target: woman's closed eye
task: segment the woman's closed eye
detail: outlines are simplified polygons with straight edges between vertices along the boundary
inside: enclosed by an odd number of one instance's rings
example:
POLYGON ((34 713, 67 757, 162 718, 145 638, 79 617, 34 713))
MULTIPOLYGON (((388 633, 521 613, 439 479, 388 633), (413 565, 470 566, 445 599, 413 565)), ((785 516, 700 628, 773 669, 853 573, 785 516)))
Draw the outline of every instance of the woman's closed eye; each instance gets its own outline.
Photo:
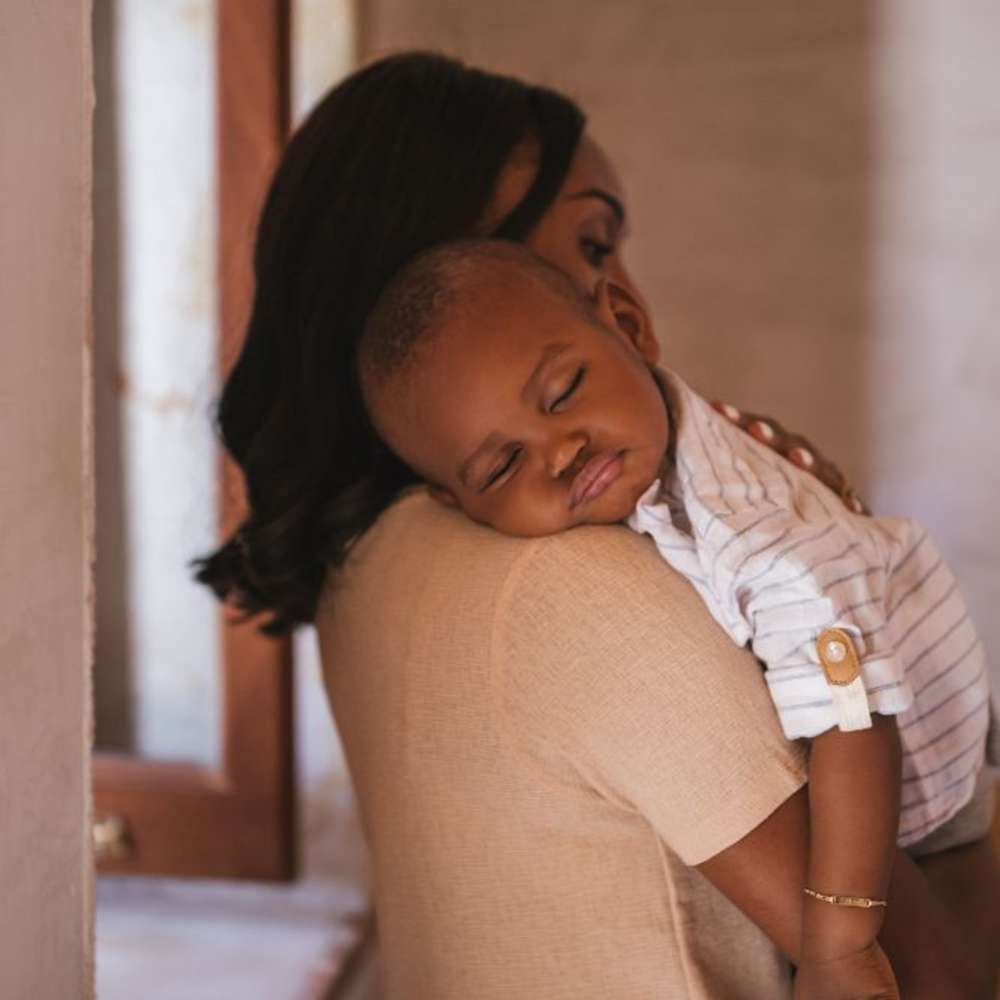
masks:
POLYGON ((547 408, 547 412, 552 413, 559 412, 559 408, 573 396, 581 384, 586 373, 586 366, 581 365, 576 371, 568 386, 551 402, 547 408))
POLYGON ((606 258, 614 252, 615 247, 610 243, 584 237, 580 241, 580 247, 584 257, 590 266, 599 269, 603 267, 606 258))

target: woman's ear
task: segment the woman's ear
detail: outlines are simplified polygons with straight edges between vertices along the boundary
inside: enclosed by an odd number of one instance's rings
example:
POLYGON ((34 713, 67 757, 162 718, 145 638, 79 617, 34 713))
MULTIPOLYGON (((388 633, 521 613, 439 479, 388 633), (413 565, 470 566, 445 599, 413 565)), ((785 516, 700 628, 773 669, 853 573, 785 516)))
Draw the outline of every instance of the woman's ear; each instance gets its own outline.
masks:
POLYGON ((434 485, 430 485, 428 491, 430 496, 438 502, 446 506, 455 507, 459 506, 458 500, 452 492, 446 488, 434 485))
POLYGON ((628 289, 609 278, 601 277, 594 289, 593 298, 595 306, 601 319, 608 327, 624 336, 635 348, 648 364, 656 364, 660 357, 660 349, 647 311, 628 289))

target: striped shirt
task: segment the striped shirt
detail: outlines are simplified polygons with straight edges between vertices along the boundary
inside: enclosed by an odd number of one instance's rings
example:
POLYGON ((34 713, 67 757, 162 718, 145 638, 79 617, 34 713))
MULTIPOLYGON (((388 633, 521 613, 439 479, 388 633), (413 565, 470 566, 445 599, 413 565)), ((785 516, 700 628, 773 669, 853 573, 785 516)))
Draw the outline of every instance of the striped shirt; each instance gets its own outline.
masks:
POLYGON ((663 475, 640 500, 628 523, 634 530, 651 535, 664 559, 691 582, 716 620, 739 646, 748 644, 766 667, 765 677, 786 737, 793 739, 817 735, 837 725, 837 715, 816 648, 817 636, 828 627, 853 635, 870 711, 897 717, 903 752, 900 846, 914 843, 948 820, 971 798, 977 774, 983 763, 991 710, 987 659, 953 575, 924 529, 910 519, 853 515, 825 486, 734 426, 670 372, 660 372, 673 421, 671 446, 663 475))

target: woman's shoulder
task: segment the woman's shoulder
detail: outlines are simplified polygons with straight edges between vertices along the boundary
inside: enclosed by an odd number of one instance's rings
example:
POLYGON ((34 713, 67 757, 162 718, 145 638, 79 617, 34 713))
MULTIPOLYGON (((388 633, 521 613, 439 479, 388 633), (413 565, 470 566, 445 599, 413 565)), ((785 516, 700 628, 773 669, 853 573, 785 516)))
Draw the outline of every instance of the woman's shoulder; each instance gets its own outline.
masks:
POLYGON ((582 526, 556 534, 535 538, 510 537, 470 521, 464 515, 433 500, 424 489, 413 489, 384 514, 377 527, 400 556, 412 548, 425 555, 426 549, 449 550, 456 556, 474 550, 476 571, 505 576, 508 590, 532 591, 552 586, 556 581, 574 580, 575 587, 600 594, 609 599, 631 587, 652 587, 658 592, 672 594, 679 589, 690 590, 685 581, 662 560, 651 541, 622 525, 582 526))
POLYGON ((445 546, 460 550, 466 547, 476 547, 478 565, 492 560, 502 564, 512 559, 532 564, 536 572, 571 570, 583 571, 585 566, 606 563, 610 571, 651 553, 651 546, 623 525, 587 526, 539 538, 522 538, 505 535, 473 522, 461 513, 432 499, 425 487, 416 486, 409 489, 379 517, 378 521, 353 545, 350 560, 361 563, 382 547, 392 547, 398 559, 411 549, 421 551, 430 546, 440 551, 445 546))
POLYGON ((561 685, 566 671, 576 678, 588 673, 596 678, 629 676, 631 685, 642 675, 650 679, 650 690, 661 691, 668 678, 685 677, 682 687, 674 686, 673 696, 680 705, 685 699, 677 696, 689 681, 712 688, 722 677, 740 676, 735 685, 766 696, 754 658, 734 643, 714 619, 691 583, 663 560, 650 538, 617 525, 604 527, 588 526, 530 542, 510 566, 495 606, 492 651, 498 668, 521 676, 531 675, 530 688, 551 681, 561 685))
POLYGON ((650 625, 670 631, 703 627, 721 635, 688 582, 662 560, 651 541, 622 525, 584 526, 554 535, 531 539, 510 537, 470 521, 464 515, 433 500, 424 488, 414 487, 393 504, 354 545, 344 568, 331 576, 325 592, 393 594, 397 587, 432 587, 439 595, 451 590, 465 603, 492 604, 499 625, 518 619, 539 621, 537 611, 544 609, 548 624, 582 629, 582 619, 611 618, 625 629, 650 625))
POLYGON ((689 585, 661 560, 650 541, 622 525, 580 527, 558 534, 534 539, 509 537, 476 523, 431 498, 425 488, 413 487, 383 513, 374 525, 354 543, 344 568, 330 575, 323 600, 335 591, 377 588, 385 591, 390 576, 433 581, 435 587, 487 594, 507 605, 548 602, 541 597, 569 589, 580 600, 608 608, 618 602, 634 606, 636 591, 651 591, 657 600, 684 604, 689 585))
POLYGON ((621 525, 582 526, 560 534, 533 540, 511 568, 506 585, 509 604, 537 607, 549 605, 567 615, 588 615, 596 619, 610 615, 624 628, 645 626, 652 622, 672 632, 674 627, 704 624, 714 631, 718 631, 699 597, 687 580, 662 559, 650 538, 621 525))

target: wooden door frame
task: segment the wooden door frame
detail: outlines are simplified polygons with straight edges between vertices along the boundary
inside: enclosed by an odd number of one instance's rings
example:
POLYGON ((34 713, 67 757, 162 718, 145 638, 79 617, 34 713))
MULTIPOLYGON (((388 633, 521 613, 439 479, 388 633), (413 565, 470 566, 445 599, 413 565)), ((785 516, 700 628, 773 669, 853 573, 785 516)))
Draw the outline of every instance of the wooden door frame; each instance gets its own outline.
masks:
MULTIPOLYGON (((293 729, 292 645, 288 638, 277 640, 260 635, 254 621, 234 625, 222 609, 220 663, 222 698, 222 760, 220 769, 103 753, 94 755, 93 782, 100 872, 259 879, 291 879, 295 873, 295 811, 293 729)), ((289 131, 289 0, 216 0, 217 204, 218 208, 219 366, 224 373, 237 355, 252 292, 251 254, 255 225, 266 187, 289 131)), ((220 457, 220 533, 224 538, 240 520, 243 508, 242 480, 232 461, 220 457)))

